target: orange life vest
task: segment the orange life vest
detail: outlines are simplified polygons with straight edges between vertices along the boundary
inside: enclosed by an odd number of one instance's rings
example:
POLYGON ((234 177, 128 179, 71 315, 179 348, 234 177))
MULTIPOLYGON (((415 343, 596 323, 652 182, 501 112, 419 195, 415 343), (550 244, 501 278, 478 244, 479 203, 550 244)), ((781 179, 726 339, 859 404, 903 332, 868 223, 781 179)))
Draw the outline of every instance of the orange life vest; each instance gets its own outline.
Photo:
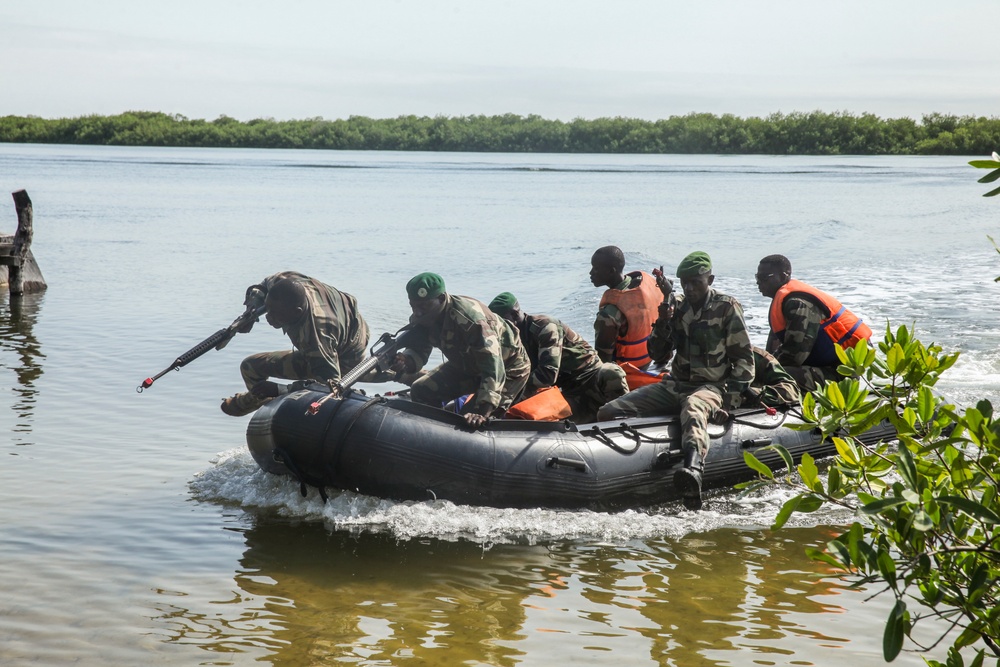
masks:
POLYGON ((623 290, 608 289, 601 298, 600 307, 611 304, 616 306, 626 318, 627 326, 624 336, 620 334, 616 341, 612 360, 618 364, 629 363, 641 368, 649 364, 651 360, 647 350, 647 343, 652 327, 658 316, 658 307, 664 297, 656 285, 655 278, 648 273, 640 271, 626 274, 634 279, 641 278, 640 285, 623 290))
POLYGON ((870 339, 872 331, 862 320, 841 304, 838 300, 826 293, 800 281, 792 279, 780 288, 773 298, 769 312, 769 322, 772 333, 780 340, 784 340, 786 325, 783 309, 783 304, 786 298, 792 295, 803 296, 824 310, 826 317, 820 325, 820 332, 825 335, 818 336, 812 351, 804 364, 810 366, 826 366, 839 364, 834 344, 839 344, 844 348, 852 348, 862 339, 870 339))

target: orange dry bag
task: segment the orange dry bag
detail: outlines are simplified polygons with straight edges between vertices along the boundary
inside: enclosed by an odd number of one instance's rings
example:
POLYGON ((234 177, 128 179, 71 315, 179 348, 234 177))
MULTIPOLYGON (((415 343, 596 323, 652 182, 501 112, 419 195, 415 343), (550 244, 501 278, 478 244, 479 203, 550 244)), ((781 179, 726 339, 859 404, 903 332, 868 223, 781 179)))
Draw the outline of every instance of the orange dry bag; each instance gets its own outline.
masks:
POLYGON ((632 391, 640 387, 660 382, 667 375, 666 371, 659 374, 643 370, 628 362, 620 364, 626 375, 626 381, 630 391, 632 391))
POLYGON ((558 387, 547 387, 540 390, 531 397, 521 401, 509 408, 505 416, 509 419, 521 419, 541 421, 556 421, 567 418, 573 413, 558 387))

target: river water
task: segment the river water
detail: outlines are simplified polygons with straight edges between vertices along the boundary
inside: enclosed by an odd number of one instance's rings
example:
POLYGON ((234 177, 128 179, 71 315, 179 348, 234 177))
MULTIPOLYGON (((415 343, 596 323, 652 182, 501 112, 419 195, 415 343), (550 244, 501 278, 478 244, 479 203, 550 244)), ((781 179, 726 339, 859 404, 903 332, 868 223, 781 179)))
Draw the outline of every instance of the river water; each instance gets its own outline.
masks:
MULTIPOLYGON (((831 291, 874 326, 914 324, 921 338, 963 353, 939 389, 960 405, 1000 396, 997 296, 1000 259, 986 237, 1000 233, 1000 204, 982 198, 977 172, 959 158, 905 157, 630 156, 429 154, 0 145, 0 190, 27 189, 35 205, 34 252, 50 289, 15 301, 0 295, 0 608, 0 664, 387 664, 878 665, 888 601, 830 579, 802 551, 828 541, 851 518, 826 511, 800 519, 775 534, 766 528, 785 497, 779 491, 743 498, 732 492, 714 494, 699 514, 674 506, 616 514, 471 508, 436 502, 398 504, 348 493, 302 498, 293 482, 260 474, 245 449, 245 424, 219 412, 219 399, 240 389, 238 362, 248 353, 287 347, 278 333, 262 325, 137 395, 137 384, 240 313, 245 286, 279 270, 300 270, 355 294, 374 333, 397 330, 409 314, 403 285, 417 271, 439 271, 451 291, 488 300, 501 291, 514 291, 527 311, 557 315, 589 338, 600 292, 588 280, 590 254, 600 245, 620 245, 631 269, 673 268, 688 251, 704 249, 715 259, 716 287, 741 299, 756 343, 766 338, 766 304, 751 279, 759 257, 778 252, 791 258, 795 276, 831 291)), ((12 199, 0 211, 0 233, 17 225, 12 199)), ((923 665, 919 656, 906 652, 894 664, 923 665)))

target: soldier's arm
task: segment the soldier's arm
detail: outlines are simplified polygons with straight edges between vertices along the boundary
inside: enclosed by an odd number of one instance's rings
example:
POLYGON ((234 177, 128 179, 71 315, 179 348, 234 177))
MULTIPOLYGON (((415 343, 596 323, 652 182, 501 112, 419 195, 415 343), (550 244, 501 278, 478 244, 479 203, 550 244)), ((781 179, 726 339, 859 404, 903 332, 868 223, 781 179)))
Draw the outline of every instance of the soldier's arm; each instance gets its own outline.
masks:
POLYGON ((480 378, 480 386, 474 397, 472 411, 487 418, 500 404, 502 391, 506 377, 506 372, 502 357, 502 347, 498 336, 483 321, 475 323, 470 337, 469 352, 474 357, 474 363, 480 378))
POLYGON ((601 361, 607 362, 612 361, 616 341, 621 330, 626 325, 626 320, 620 309, 610 303, 600 309, 594 324, 595 334, 595 348, 601 361))
POLYGON ((814 304, 806 300, 793 297, 789 297, 783 304, 783 312, 786 322, 786 327, 784 339, 777 351, 775 356, 781 364, 791 366, 802 366, 810 354, 815 343, 823 317, 821 310, 814 304))
POLYGON ((557 381, 562 362, 563 346, 563 332, 556 322, 549 321, 539 330, 536 338, 538 346, 538 362, 529 379, 529 385, 535 390, 546 387, 554 386, 557 381))
POLYGON ((414 327, 413 332, 408 335, 409 346, 398 353, 408 359, 413 365, 408 364, 404 372, 413 373, 424 367, 427 363, 433 348, 430 342, 428 333, 425 327, 419 325, 414 327))
POLYGON ((737 397, 746 390, 754 379, 755 367, 752 347, 740 304, 734 303, 725 320, 725 348, 730 367, 730 372, 727 381, 727 392, 737 397))

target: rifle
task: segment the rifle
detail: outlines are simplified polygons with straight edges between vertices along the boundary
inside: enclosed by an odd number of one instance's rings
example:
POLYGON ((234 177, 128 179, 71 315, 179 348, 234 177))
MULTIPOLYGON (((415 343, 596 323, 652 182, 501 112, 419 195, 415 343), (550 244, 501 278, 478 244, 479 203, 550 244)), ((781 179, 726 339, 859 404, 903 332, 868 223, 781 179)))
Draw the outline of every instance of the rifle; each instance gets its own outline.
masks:
POLYGON ((370 357, 337 380, 329 382, 331 393, 309 405, 308 414, 317 414, 321 404, 328 400, 345 396, 353 385, 375 368, 384 372, 390 370, 398 350, 416 339, 416 328, 408 325, 393 334, 384 332, 370 349, 370 357))
POLYGON ((244 312, 232 322, 229 326, 219 330, 174 360, 172 364, 151 378, 146 378, 136 389, 137 393, 141 393, 158 379, 170 371, 179 369, 205 354, 212 349, 222 349, 238 333, 243 329, 249 331, 247 327, 258 321, 260 316, 266 312, 266 306, 250 303, 244 312))

